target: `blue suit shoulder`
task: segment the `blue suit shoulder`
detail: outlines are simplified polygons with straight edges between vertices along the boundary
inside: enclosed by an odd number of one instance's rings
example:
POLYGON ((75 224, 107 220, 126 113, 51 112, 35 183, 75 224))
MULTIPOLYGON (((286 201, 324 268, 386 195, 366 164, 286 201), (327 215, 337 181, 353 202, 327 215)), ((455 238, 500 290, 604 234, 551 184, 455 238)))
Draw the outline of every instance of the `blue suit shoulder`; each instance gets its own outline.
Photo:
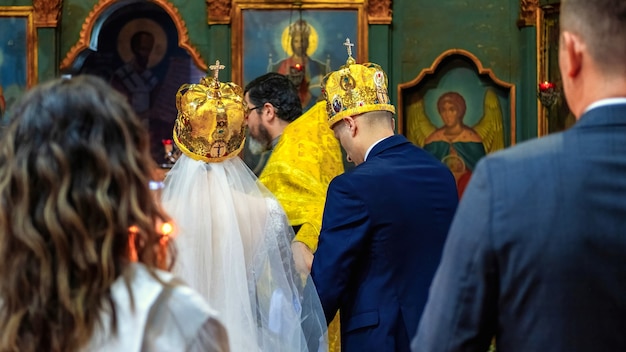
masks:
POLYGON ((470 181, 470 187, 474 182, 479 188, 487 187, 497 194, 502 195, 497 202, 519 201, 535 195, 539 192, 549 192, 551 179, 560 178, 559 174, 564 170, 559 170, 562 166, 564 155, 568 154, 564 146, 567 135, 563 133, 557 133, 548 136, 523 142, 517 145, 490 154, 480 160, 470 181))
POLYGON ((477 168, 482 164, 489 164, 490 169, 496 167, 500 169, 504 168, 517 170, 519 172, 529 172, 528 163, 536 164, 544 162, 549 162, 563 153, 564 149, 565 133, 561 132, 544 137, 525 141, 519 144, 492 153, 481 159, 478 163, 477 168))
POLYGON ((390 171, 395 167, 405 168, 406 167, 439 167, 448 170, 443 164, 430 153, 419 147, 414 144, 401 135, 394 135, 382 141, 372 148, 368 156, 367 162, 360 165, 353 170, 355 172, 362 172, 367 173, 369 169, 375 169, 379 172, 390 171), (378 170, 380 164, 384 164, 386 169, 378 170))

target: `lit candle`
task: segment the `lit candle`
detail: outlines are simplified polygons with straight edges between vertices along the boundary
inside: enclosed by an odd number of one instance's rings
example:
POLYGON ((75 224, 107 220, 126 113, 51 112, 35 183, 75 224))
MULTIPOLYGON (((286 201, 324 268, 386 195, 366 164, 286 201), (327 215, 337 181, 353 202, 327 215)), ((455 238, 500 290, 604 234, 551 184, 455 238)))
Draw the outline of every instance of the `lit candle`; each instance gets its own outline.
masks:
POLYGON ((169 238, 169 237, 174 231, 173 225, 171 223, 167 222, 165 222, 161 227, 161 231, 162 235, 169 238))
POLYGON ((550 89, 555 87, 555 84, 551 82, 545 81, 541 83, 539 83, 539 87, 540 91, 546 91, 550 89))
POLYGON ((133 225, 128 229, 129 233, 129 254, 130 260, 135 263, 138 259, 135 243, 136 237, 138 233, 138 229, 137 226, 133 225))
POLYGON ((159 243, 158 264, 160 269, 167 269, 168 265, 168 260, 167 253, 168 243, 174 231, 174 228, 172 224, 168 222, 164 222, 160 227, 161 239, 160 237, 159 243))

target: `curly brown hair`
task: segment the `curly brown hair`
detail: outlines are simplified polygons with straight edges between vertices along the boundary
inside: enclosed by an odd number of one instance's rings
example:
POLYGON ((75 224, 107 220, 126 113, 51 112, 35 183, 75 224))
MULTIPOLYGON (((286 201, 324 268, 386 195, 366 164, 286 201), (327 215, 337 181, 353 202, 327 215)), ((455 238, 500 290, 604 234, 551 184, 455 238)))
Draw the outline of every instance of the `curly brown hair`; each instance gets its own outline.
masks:
MULTIPOLYGON (((75 351, 86 345, 100 320, 102 309, 112 309, 114 330, 116 326, 115 313, 110 287, 121 275, 129 283, 125 269, 130 263, 129 227, 137 229, 133 244, 137 259, 153 271, 158 265, 160 235, 156 225, 169 221, 148 188, 153 164, 149 151, 148 133, 124 98, 99 78, 85 75, 69 79, 58 79, 36 87, 29 91, 10 113, 12 120, 3 134, 0 149, 0 257, 0 351, 75 351)), ((168 244, 167 252, 173 265, 173 249, 168 244)))

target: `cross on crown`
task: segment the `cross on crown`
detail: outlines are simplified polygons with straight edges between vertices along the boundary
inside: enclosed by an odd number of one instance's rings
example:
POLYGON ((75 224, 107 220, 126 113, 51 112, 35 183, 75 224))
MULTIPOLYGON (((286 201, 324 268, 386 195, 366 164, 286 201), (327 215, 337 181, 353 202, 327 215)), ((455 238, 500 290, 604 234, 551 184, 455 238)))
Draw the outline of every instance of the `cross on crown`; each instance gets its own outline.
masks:
POLYGON ((343 44, 345 47, 346 45, 347 52, 349 57, 352 57, 352 48, 354 45, 354 43, 351 43, 350 39, 348 38, 346 38, 346 40, 343 44))
POLYGON ((225 66, 220 64, 220 61, 218 60, 217 59, 214 65, 210 65, 209 68, 212 72, 213 70, 213 75, 216 82, 218 81, 219 71, 225 69, 225 66))

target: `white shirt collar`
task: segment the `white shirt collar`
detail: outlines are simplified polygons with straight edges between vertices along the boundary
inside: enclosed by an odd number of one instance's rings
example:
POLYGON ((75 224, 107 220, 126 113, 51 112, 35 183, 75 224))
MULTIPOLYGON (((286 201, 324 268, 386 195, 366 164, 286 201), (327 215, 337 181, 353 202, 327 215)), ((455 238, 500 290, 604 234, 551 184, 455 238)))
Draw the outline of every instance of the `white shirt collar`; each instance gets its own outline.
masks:
POLYGON ((373 148, 374 147, 379 143, 385 139, 390 137, 392 136, 388 136, 383 138, 382 138, 373 143, 368 149, 365 154, 364 159, 364 163, 367 159, 369 154, 373 148))
POLYGON ((626 104, 626 97, 620 97, 618 98, 612 98, 602 99, 595 102, 591 104, 585 109, 584 113, 585 113, 595 108, 612 105, 625 104, 626 104))

